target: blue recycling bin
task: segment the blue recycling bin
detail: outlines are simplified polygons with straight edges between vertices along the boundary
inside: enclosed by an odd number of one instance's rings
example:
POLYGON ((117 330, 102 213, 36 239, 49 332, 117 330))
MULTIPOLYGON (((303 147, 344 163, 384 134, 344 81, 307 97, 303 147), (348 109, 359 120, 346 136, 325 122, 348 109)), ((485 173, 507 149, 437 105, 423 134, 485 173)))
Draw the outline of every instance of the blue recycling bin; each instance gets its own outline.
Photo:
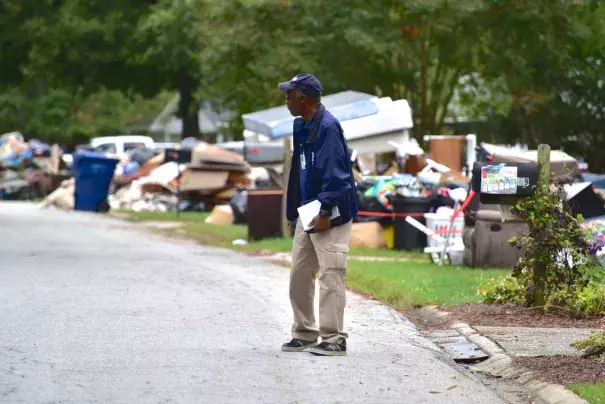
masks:
POLYGON ((107 200, 109 191, 109 187, 114 174, 115 168, 119 161, 118 159, 108 158, 103 154, 85 151, 75 154, 73 166, 75 181, 75 210, 101 212, 106 212, 110 209, 107 200))

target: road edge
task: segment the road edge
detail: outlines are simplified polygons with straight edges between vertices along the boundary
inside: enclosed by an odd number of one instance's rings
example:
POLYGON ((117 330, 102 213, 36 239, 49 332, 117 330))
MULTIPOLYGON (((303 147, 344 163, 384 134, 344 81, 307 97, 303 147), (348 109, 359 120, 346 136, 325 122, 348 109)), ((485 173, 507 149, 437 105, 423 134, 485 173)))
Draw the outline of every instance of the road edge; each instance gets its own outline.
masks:
MULTIPOLYGON (((534 395, 536 404, 590 404, 572 391, 559 384, 549 383, 540 379, 539 375, 523 367, 514 365, 513 359, 502 347, 467 324, 460 322, 451 325, 450 328, 469 341, 477 346, 484 352, 490 356, 490 358, 469 368, 473 371, 517 382, 530 394, 534 395)), ((434 307, 426 307, 436 315, 441 317, 450 315, 448 313, 441 311, 434 307)))

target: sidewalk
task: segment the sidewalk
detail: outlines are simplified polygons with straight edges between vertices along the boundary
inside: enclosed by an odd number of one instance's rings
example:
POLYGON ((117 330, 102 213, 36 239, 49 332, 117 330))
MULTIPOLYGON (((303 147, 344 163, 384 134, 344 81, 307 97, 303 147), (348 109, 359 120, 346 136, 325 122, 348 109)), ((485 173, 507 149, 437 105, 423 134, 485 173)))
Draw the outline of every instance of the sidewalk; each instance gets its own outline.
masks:
MULTIPOLYGON (((468 364, 472 371, 518 382, 536 399, 535 403, 556 404, 578 404, 587 402, 560 384, 551 380, 572 380, 601 373, 605 376, 605 363, 581 358, 581 353, 569 345, 573 342, 584 338, 601 329, 577 328, 556 328, 485 326, 454 322, 445 327, 436 326, 445 324, 451 313, 440 311, 435 307, 423 308, 424 314, 427 318, 432 315, 435 321, 422 333, 439 346, 457 362, 468 364), (573 370, 566 371, 557 368, 556 364, 562 364, 573 370)), ((572 383, 564 381, 565 385, 572 383)))

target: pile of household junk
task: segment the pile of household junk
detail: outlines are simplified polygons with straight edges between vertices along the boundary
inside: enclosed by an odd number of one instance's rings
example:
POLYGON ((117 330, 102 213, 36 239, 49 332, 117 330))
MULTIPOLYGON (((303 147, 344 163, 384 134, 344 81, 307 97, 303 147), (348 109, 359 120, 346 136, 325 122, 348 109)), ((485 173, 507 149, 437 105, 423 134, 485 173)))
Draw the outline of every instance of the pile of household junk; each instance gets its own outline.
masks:
MULTIPOLYGON (((205 211, 230 202, 238 192, 257 186, 266 186, 271 183, 271 178, 268 170, 261 167, 251 167, 240 154, 225 150, 192 138, 188 138, 163 151, 157 151, 141 147, 130 150, 126 156, 117 156, 110 153, 104 153, 105 157, 119 159, 110 187, 108 199, 110 208, 114 210, 151 211, 205 211)), ((62 182, 60 186, 46 197, 42 205, 70 209, 74 209, 75 178, 69 178, 62 182)))
POLYGON ((61 170, 65 167, 61 163, 60 157, 61 151, 57 145, 51 146, 35 139, 26 142, 22 134, 17 131, 0 135, 0 200, 30 200, 42 198, 54 190, 62 180, 69 177, 61 170))

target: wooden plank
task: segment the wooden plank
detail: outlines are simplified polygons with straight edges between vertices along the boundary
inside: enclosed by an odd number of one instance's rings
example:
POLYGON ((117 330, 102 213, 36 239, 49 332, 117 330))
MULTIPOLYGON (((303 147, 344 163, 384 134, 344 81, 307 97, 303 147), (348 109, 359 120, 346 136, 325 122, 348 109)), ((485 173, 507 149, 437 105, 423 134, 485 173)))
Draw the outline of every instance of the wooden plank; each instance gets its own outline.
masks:
POLYGON ((283 186, 282 211, 282 218, 281 222, 282 230, 282 237, 288 237, 291 235, 290 228, 287 218, 286 211, 287 213, 287 192, 292 160, 292 154, 290 136, 284 136, 283 141, 284 158, 283 167, 283 178, 282 182, 283 186))

